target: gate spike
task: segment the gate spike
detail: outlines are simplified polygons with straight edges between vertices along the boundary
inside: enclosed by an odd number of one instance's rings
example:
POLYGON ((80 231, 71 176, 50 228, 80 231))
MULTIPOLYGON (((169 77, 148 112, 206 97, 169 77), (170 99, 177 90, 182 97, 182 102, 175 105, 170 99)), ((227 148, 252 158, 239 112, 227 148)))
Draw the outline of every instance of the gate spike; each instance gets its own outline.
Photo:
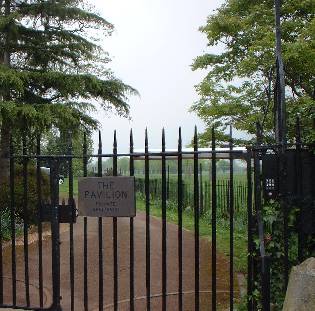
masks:
POLYGON ((165 130, 163 126, 162 133, 162 148, 166 149, 165 148, 165 130))
POLYGON ((14 153, 14 144, 12 132, 10 134, 10 157, 13 157, 14 153))
POLYGON ((182 146, 182 132, 181 127, 179 127, 178 134, 178 146, 180 150, 182 146))
MULTIPOLYGON (((198 148, 198 139, 197 126, 195 126, 194 137, 194 148, 198 148)), ((195 151, 197 151, 196 149, 195 151)))
POLYGON ((261 129, 261 125, 260 122, 256 122, 256 129, 257 141, 257 145, 261 145, 262 141, 261 129))
POLYGON ((36 138, 36 154, 39 155, 40 153, 40 148, 41 136, 39 133, 36 138))
POLYGON ((100 156, 102 153, 102 142, 101 131, 99 131, 99 142, 98 153, 99 157, 98 158, 98 170, 97 174, 99 178, 100 177, 102 176, 102 157, 100 156))
POLYGON ((213 125, 212 130, 212 150, 215 150, 215 138, 216 140, 215 133, 215 128, 213 125))
MULTIPOLYGON (((130 151, 132 146, 133 147, 134 142, 133 141, 133 131, 131 128, 130 133, 130 151)), ((132 149, 133 151, 133 148, 132 149)))
POLYGON ((87 153, 87 136, 86 132, 84 132, 83 143, 83 154, 86 155, 87 153))
POLYGON ((145 145, 146 151, 145 152, 149 151, 148 150, 148 132, 146 127, 145 132, 145 145))
POLYGON ((98 153, 101 154, 102 152, 102 141, 101 132, 99 129, 99 144, 98 153))
POLYGON ((101 149, 102 145, 102 137, 100 129, 99 131, 99 146, 101 149))
POLYGON ((296 119, 296 144, 300 145, 301 143, 301 131, 300 116, 298 115, 296 119))
POLYGON ((114 140, 113 145, 114 153, 117 152, 117 137, 116 130, 114 130, 114 140))
POLYGON ((112 157, 113 163, 113 176, 117 176, 118 171, 117 162, 117 140, 116 129, 114 132, 113 152, 113 159, 112 157))
POLYGON ((69 149, 68 151, 70 156, 71 154, 72 156, 72 147, 73 149, 72 142, 72 132, 70 129, 68 132, 69 146, 68 145, 69 149))

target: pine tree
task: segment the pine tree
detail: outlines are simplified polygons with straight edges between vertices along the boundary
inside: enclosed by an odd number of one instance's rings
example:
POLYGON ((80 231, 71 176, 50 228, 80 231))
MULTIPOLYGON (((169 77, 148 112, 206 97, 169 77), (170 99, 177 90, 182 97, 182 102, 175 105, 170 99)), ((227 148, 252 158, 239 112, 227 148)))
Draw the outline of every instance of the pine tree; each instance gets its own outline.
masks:
POLYGON ((40 131, 53 127, 62 128, 97 127, 97 121, 90 117, 89 112, 99 106, 107 110, 115 110, 120 116, 129 116, 128 95, 137 93, 134 89, 116 78, 108 67, 109 58, 98 42, 106 36, 110 35, 113 30, 113 25, 96 13, 87 0, 0 0, 1 13, 0 20, 0 117, 1 131, 0 154, 0 179, 8 175, 8 163, 5 159, 9 151, 9 139, 11 135, 18 131, 25 133, 40 131))

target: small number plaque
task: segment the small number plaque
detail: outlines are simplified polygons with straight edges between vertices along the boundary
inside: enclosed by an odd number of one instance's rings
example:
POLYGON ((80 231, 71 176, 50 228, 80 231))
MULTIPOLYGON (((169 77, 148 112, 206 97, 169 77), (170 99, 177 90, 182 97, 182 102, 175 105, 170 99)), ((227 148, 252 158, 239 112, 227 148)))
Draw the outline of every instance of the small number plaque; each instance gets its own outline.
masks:
POLYGON ((79 178, 78 187, 78 208, 80 216, 97 217, 136 217, 135 194, 135 182, 134 177, 111 176, 109 177, 89 177, 79 178))

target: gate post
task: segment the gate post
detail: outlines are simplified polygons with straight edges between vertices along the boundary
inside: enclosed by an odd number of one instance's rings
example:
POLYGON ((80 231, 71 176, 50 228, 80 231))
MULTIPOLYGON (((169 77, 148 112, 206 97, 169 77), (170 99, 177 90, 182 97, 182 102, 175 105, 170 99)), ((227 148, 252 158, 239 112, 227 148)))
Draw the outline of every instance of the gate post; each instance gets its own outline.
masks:
POLYGON ((60 252, 59 217, 59 179, 58 181, 59 166, 60 164, 58 159, 50 159, 50 174, 51 208, 51 222, 52 244, 52 275, 53 297, 53 302, 51 310, 56 311, 61 311, 62 309, 60 303, 61 299, 60 292, 60 252))

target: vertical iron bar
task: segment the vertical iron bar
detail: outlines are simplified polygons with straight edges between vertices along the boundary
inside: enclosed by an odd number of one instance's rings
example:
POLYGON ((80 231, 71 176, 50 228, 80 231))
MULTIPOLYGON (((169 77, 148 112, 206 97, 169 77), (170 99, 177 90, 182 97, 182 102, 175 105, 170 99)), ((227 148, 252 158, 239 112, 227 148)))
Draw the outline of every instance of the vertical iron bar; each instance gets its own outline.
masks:
POLYGON ((276 140, 280 146, 279 150, 280 156, 280 192, 280 204, 282 208, 284 220, 283 224, 284 236, 284 282, 286 287, 288 283, 289 266, 288 253, 288 209, 286 197, 286 146, 287 142, 286 119, 285 87, 285 74, 282 54, 281 21, 281 7, 282 5, 280 0, 275 0, 276 41, 276 56, 277 72, 276 103, 277 107, 276 140))
POLYGON ((198 311, 200 306, 199 287, 199 184, 198 175, 199 171, 198 158, 198 144, 197 127, 195 127, 194 140, 194 196, 194 228, 195 250, 195 310, 198 311))
POLYGON ((202 215, 204 211, 204 202, 203 185, 203 178, 202 176, 203 172, 202 167, 202 163, 199 164, 200 170, 199 169, 200 178, 200 182, 199 180, 200 186, 199 190, 200 189, 199 193, 200 191, 199 204, 199 209, 200 215, 202 215))
POLYGON ((27 150, 26 133, 24 133, 23 136, 22 142, 23 154, 24 158, 23 159, 23 230, 24 240, 23 238, 24 244, 24 274, 25 288, 26 306, 29 307, 30 305, 29 278, 29 262, 28 239, 28 221, 29 223, 28 216, 28 174, 27 170, 28 166, 27 150))
POLYGON ((286 114, 285 91, 285 76, 283 60, 282 54, 281 18, 281 0, 275 0, 275 10, 276 42, 276 68, 277 70, 276 87, 276 140, 279 145, 280 143, 285 150, 286 143, 286 114))
POLYGON ((151 281, 150 268, 150 256, 151 258, 150 251, 150 195, 149 174, 149 165, 148 144, 148 135, 147 130, 146 128, 145 135, 145 191, 146 219, 146 293, 147 307, 147 311, 151 311, 150 304, 150 285, 151 281))
POLYGON ((247 152, 247 210, 248 226, 247 231, 248 229, 248 251, 247 266, 248 270, 247 277, 247 307, 248 311, 253 311, 253 301, 252 297, 253 293, 253 233, 252 210, 252 176, 251 157, 251 153, 249 149, 247 152))
MULTIPOLYGON (((0 305, 3 305, 3 295, 4 297, 3 290, 3 242, 2 221, 2 208, 0 211, 0 305)), ((0 186, 0 191, 2 190, 0 186)))
POLYGON ((303 231, 301 219, 301 215, 303 214, 303 204, 301 204, 302 195, 303 173, 302 167, 301 150, 302 146, 301 135, 300 118, 298 117, 297 117, 296 122, 296 182, 297 188, 296 186, 297 198, 297 204, 299 208, 298 232, 298 259, 300 263, 304 260, 303 259, 304 241, 305 241, 303 231))
MULTIPOLYGON (((167 256, 166 252, 167 250, 167 246, 166 242, 167 234, 166 229, 167 231, 166 224, 166 202, 167 198, 169 195, 169 166, 167 171, 168 175, 168 181, 167 179, 168 184, 166 186, 166 158, 165 154, 163 154, 162 157, 162 311, 166 311, 166 294, 167 288, 166 290, 167 274, 166 276, 167 270, 166 264, 167 256)), ((164 153, 165 153, 165 131, 163 127, 162 136, 162 153, 164 153)))
POLYGON ((61 310, 60 302, 61 298, 60 293, 60 238, 59 231, 60 227, 59 222, 59 182, 58 178, 59 166, 59 159, 50 159, 50 173, 51 201, 52 213, 51 222, 52 244, 52 267, 53 289, 53 309, 57 311, 61 310))
POLYGON ((212 218, 211 222, 212 226, 212 311, 216 311, 216 273, 216 259, 217 261, 216 254, 216 230, 217 208, 217 176, 216 159, 216 155, 215 151, 216 147, 216 143, 215 130, 213 126, 212 131, 212 166, 211 164, 212 172, 212 208, 212 218))
POLYGON ((12 244, 11 250, 12 272, 12 299, 13 305, 15 308, 16 304, 16 232, 15 199, 15 172, 14 151, 13 138, 11 135, 10 142, 10 216, 11 238, 11 246, 12 244))
MULTIPOLYGON (((103 297, 103 224, 102 217, 98 217, 98 232, 99 238, 98 236, 99 242, 99 292, 99 311, 103 311, 104 300, 103 297)), ((102 156, 101 158, 102 150, 102 142, 101 133, 99 130, 99 134, 98 161, 98 177, 102 177, 102 156)))
MULTIPOLYGON (((113 217, 113 255, 114 263, 113 261, 114 277, 114 294, 113 298, 114 302, 114 311, 118 311, 118 245, 117 228, 118 224, 117 221, 117 217, 113 217)), ((117 140, 116 129, 114 132, 113 154, 113 176, 117 176, 117 140)))
MULTIPOLYGON (((134 311, 134 220, 132 216, 130 219, 130 311, 134 311)), ((134 176, 134 157, 131 155, 130 158, 130 176, 134 176)), ((132 155, 134 151, 133 134, 132 129, 130 132, 130 155, 131 153, 132 155)))
POLYGON ((40 308, 44 307, 43 306, 43 265, 42 244, 42 188, 41 184, 42 180, 41 169, 41 161, 39 155, 40 157, 41 151, 41 145, 40 147, 41 138, 39 134, 37 137, 37 142, 36 153, 38 157, 37 158, 37 168, 36 166, 37 171, 36 175, 37 183, 37 187, 38 209, 38 220, 39 218, 38 225, 38 259, 39 265, 38 264, 39 271, 38 269, 39 275, 39 296, 40 308))
POLYGON ((166 197, 168 201, 170 198, 170 168, 168 164, 167 166, 167 186, 166 197))
POLYGON ((232 130, 232 126, 230 126, 230 140, 229 144, 230 154, 230 166, 229 195, 229 205, 230 211, 229 209, 230 219, 230 310, 233 311, 234 303, 234 248, 234 175, 233 154, 233 143, 232 130))
MULTIPOLYGON (((70 251, 69 257, 70 271, 70 299, 71 311, 74 311, 74 248, 73 227, 73 216, 75 215, 72 215, 71 220, 69 226, 70 251)), ((72 134, 73 133, 69 132, 69 148, 68 153, 70 156, 69 160, 68 158, 69 182, 69 194, 68 192, 69 197, 68 204, 72 207, 74 203, 73 192, 73 171, 72 154, 73 150, 72 149, 72 134)))
MULTIPOLYGON (((257 125, 257 138, 256 149, 254 152, 254 203, 255 211, 256 215, 261 213, 262 208, 261 203, 262 205, 261 190, 261 170, 259 149, 258 149, 261 143, 261 139, 260 126, 258 122, 257 125)), ((254 262, 254 268, 253 266, 254 272, 254 276, 256 276, 258 272, 257 265, 258 264, 254 262)), ((254 310, 256 305, 257 305, 257 301, 253 301, 254 307, 253 305, 254 310)), ((255 280, 253 280, 253 283, 255 283, 255 280)))
MULTIPOLYGON (((87 236, 88 226, 87 217, 84 217, 84 311, 88 311, 88 258, 87 260, 88 249, 87 236)), ((84 131, 83 151, 83 176, 87 178, 87 166, 88 162, 87 151, 87 136, 85 132, 84 131)))
POLYGON ((181 311, 183 310, 183 279, 182 275, 183 265, 183 261, 182 256, 183 258, 182 243, 182 221, 183 199, 183 189, 182 164, 182 141, 181 128, 179 128, 178 149, 178 267, 179 271, 178 280, 178 293, 179 291, 178 300, 178 310, 181 311))
MULTIPOLYGON (((283 223, 284 251, 284 282, 285 288, 287 288, 289 276, 289 225, 288 223, 289 219, 289 214, 288 207, 289 209, 288 202, 286 196, 286 186, 284 180, 282 180, 283 187, 283 191, 280 198, 281 204, 280 202, 283 212, 283 216, 284 220, 283 223)), ((281 157, 283 159, 279 160, 283 163, 283 166, 285 166, 286 159, 285 158, 285 154, 282 154, 281 157)))

